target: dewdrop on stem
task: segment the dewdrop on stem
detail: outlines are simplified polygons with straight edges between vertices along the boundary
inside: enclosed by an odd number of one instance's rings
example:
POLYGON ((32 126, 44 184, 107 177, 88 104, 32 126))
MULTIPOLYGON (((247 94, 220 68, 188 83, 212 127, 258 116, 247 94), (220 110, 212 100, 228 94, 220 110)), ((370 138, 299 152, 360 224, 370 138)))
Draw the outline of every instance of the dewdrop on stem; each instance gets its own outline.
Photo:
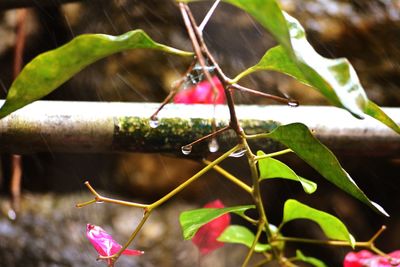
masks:
POLYGON ((289 99, 287 104, 289 105, 287 106, 294 107, 298 107, 299 106, 299 102, 298 101, 293 99, 289 99))
POLYGON ((214 153, 218 151, 219 149, 219 145, 216 139, 217 138, 212 138, 208 144, 208 146, 209 152, 214 153))
POLYGON ((190 145, 186 145, 184 146, 183 147, 182 145, 181 150, 184 155, 188 155, 190 154, 192 150, 192 146, 190 145))
POLYGON ((155 117, 151 117, 149 121, 149 124, 151 128, 157 128, 159 126, 159 122, 158 118, 154 116, 155 117))

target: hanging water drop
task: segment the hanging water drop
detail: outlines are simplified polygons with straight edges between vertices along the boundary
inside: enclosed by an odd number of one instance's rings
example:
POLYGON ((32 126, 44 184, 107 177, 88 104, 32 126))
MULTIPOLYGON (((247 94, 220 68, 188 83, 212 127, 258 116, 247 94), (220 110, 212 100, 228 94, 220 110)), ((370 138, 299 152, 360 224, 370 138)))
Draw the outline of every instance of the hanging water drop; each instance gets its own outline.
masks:
POLYGON ((159 121, 157 117, 152 117, 151 119, 150 117, 149 124, 151 128, 157 128, 159 125, 159 121))
POLYGON ((210 152, 213 153, 217 152, 219 149, 219 145, 216 138, 212 138, 210 142, 208 143, 208 147, 210 152))
POLYGON ((230 153, 229 157, 233 157, 238 158, 244 156, 246 152, 246 149, 245 148, 241 148, 241 149, 234 151, 231 155, 230 153))
POLYGON ((186 145, 184 146, 183 147, 182 145, 181 150, 184 155, 188 155, 190 154, 192 150, 192 146, 190 145, 186 145))
POLYGON ((293 99, 289 99, 288 101, 288 105, 291 107, 298 107, 299 106, 299 102, 298 101, 293 99))

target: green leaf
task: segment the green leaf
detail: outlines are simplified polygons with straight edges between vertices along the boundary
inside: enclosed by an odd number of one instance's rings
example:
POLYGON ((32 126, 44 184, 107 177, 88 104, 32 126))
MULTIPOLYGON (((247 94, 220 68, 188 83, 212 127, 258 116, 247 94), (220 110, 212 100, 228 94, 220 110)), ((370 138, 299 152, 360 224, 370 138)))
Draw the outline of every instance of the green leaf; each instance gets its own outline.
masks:
POLYGON ((331 103, 339 107, 346 109, 358 118, 364 118, 366 114, 371 116, 385 124, 400 134, 400 127, 395 123, 376 105, 372 107, 353 67, 346 58, 330 59, 320 56, 306 39, 306 34, 302 26, 297 20, 281 10, 276 0, 223 0, 242 9, 248 13, 266 29, 273 35, 280 45, 269 50, 257 64, 238 75, 234 80, 236 82, 241 78, 255 71, 262 70, 271 70, 281 72, 289 75, 297 79, 301 82, 313 87, 323 94, 331 103))
POLYGON ((293 199, 290 199, 285 202, 284 209, 284 213, 283 218, 282 225, 290 221, 298 219, 305 219, 310 220, 318 224, 327 237, 334 240, 348 241, 350 245, 354 248, 355 244, 354 238, 348 231, 346 227, 339 219, 332 215, 322 211, 312 208, 293 199))
POLYGON ((179 219, 181 226, 183 230, 183 235, 185 240, 191 239, 196 233, 200 227, 209 222, 227 213, 235 213, 239 215, 243 215, 245 211, 256 208, 254 205, 247 205, 245 206, 239 206, 223 208, 205 208, 188 211, 182 212, 179 219))
POLYGON ((296 258, 301 261, 308 263, 316 267, 327 267, 327 265, 325 263, 318 259, 317 258, 305 256, 300 250, 296 250, 296 258))
POLYGON ((5 104, 0 108, 0 119, 14 111, 26 105, 47 95, 74 75, 87 66, 100 59, 115 53, 130 49, 136 49, 140 48, 153 49, 184 56, 189 56, 193 54, 160 44, 154 41, 142 30, 134 30, 118 36, 114 36, 102 34, 87 34, 81 35, 75 38, 68 43, 58 48, 39 55, 26 65, 14 82, 9 90, 5 104))
MULTIPOLYGON (((260 180, 266 179, 279 178, 287 179, 296 181, 301 183, 303 188, 306 193, 310 194, 315 192, 317 188, 317 184, 313 182, 299 176, 290 168, 285 164, 278 160, 271 158, 266 158, 258 160, 258 164, 260 175, 260 180)), ((261 151, 257 151, 257 156, 265 155, 265 153, 261 151)))
POLYGON ((386 216, 389 216, 384 209, 376 203, 372 202, 356 184, 347 172, 342 167, 337 159, 330 150, 316 139, 305 125, 300 123, 291 124, 280 126, 273 130, 272 132, 265 134, 265 136, 273 139, 283 144, 294 151, 297 155, 311 166, 317 171, 326 179, 338 187, 366 204, 376 211, 386 216))
POLYGON ((257 64, 247 69, 234 78, 233 81, 235 83, 245 76, 257 71, 269 70, 283 73, 288 75, 307 85, 312 86, 299 68, 295 61, 291 58, 283 47, 279 45, 272 48, 268 50, 257 64))
POLYGON ((366 107, 365 108, 365 113, 383 123, 395 131, 400 134, 400 128, 387 114, 383 112, 381 108, 373 102, 372 101, 368 101, 368 103, 366 107))
MULTIPOLYGON (((247 228, 243 226, 235 225, 230 225, 220 236, 217 240, 221 242, 230 243, 241 244, 246 246, 250 249, 255 239, 255 235, 247 228)), ((271 249, 271 246, 269 244, 265 244, 257 243, 255 247, 255 251, 258 252, 263 252, 271 249)))

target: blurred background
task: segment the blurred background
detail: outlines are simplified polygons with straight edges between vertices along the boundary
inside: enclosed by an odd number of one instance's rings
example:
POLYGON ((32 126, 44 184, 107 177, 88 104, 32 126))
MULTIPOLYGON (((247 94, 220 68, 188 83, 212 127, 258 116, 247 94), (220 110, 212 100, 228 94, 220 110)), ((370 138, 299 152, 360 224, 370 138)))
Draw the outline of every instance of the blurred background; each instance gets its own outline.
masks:
MULTIPOLYGON (((92 199, 82 182, 89 180, 93 186, 108 196, 148 203, 159 198, 203 167, 196 161, 159 154, 62 154, 49 152, 22 156, 23 167, 21 208, 15 219, 10 214, 10 155, 2 154, 0 185, 0 266, 103 266, 95 261, 96 253, 84 236, 86 223, 100 225, 122 242, 127 239, 141 216, 141 211, 101 203, 78 210, 74 207, 76 203, 92 199)), ((327 57, 347 57, 356 69, 370 99, 382 106, 400 107, 400 0, 281 0, 282 8, 298 19, 306 29, 309 40, 319 53, 327 57)), ((295 198, 314 207, 330 212, 343 220, 357 240, 366 241, 384 224, 389 228, 377 241, 379 247, 387 253, 400 248, 400 200, 400 153, 394 157, 379 157, 372 155, 337 155, 342 164, 369 197, 383 206, 391 214, 391 218, 384 218, 323 180, 317 173, 293 155, 282 157, 297 173, 318 183, 319 190, 311 196, 305 194, 298 185, 283 181, 272 181, 263 185, 267 212, 273 224, 280 224, 284 199, 295 198)), ((25 20, 26 29, 23 62, 27 63, 38 54, 57 47, 82 33, 104 33, 117 35, 133 29, 143 28, 154 40, 182 49, 192 50, 176 4, 171 0, 86 0, 73 3, 43 6, 36 2, 35 7, 29 8, 25 20)), ((121 259, 117 266, 239 266, 247 251, 241 246, 229 245, 205 257, 200 257, 190 241, 183 241, 177 218, 181 211, 200 207, 207 202, 219 198, 227 205, 247 204, 250 200, 233 186, 214 173, 210 173, 154 213, 135 242, 135 247, 146 251, 145 256, 121 259)), ((153 51, 138 50, 118 54, 102 60, 85 69, 45 99, 52 100, 159 102, 170 92, 171 84, 185 72, 190 60, 153 51)), ((205 40, 225 72, 232 77, 258 61, 268 48, 276 44, 266 31, 246 14, 232 6, 221 3, 205 30, 205 40)), ((288 77, 274 73, 261 72, 247 77, 242 81, 243 85, 280 96, 295 98, 303 105, 329 105, 320 94, 288 77)), ((0 93, 3 99, 13 80, 13 59, 16 40, 17 9, 3 9, 0 13, 0 93)), ((340 266, 349 248, 302 245, 303 253, 323 259, 329 266, 340 266)), ((323 238, 323 234, 312 223, 299 221, 291 223, 284 230, 288 235, 323 238)), ((229 159, 222 165, 248 182, 245 159, 229 159)), ((235 94, 237 104, 276 104, 271 101, 245 94, 235 94)), ((211 2, 200 2, 190 5, 199 22, 210 7, 211 2)), ((296 245, 288 245, 288 251, 294 253, 296 245)), ((234 222, 243 223, 235 217, 234 222)))

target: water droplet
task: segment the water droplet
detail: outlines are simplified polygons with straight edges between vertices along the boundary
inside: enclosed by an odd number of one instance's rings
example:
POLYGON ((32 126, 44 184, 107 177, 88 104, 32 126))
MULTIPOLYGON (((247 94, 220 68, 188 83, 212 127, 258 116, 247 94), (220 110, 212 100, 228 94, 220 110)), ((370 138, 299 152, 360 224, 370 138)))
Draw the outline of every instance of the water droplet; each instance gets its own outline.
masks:
POLYGON ((16 213, 13 209, 9 209, 7 214, 9 219, 14 221, 14 219, 15 221, 17 216, 16 213))
POLYGON ((190 145, 186 145, 184 146, 183 147, 182 145, 181 150, 184 155, 188 155, 190 154, 192 150, 192 146, 190 145))
POLYGON ((208 147, 210 152, 213 153, 217 152, 219 149, 219 145, 216 139, 217 138, 212 138, 210 142, 208 143, 208 147))
POLYGON ((298 107, 299 106, 299 102, 298 101, 293 99, 289 99, 288 101, 288 105, 291 107, 298 107))
POLYGON ((238 158, 244 156, 246 152, 246 149, 245 148, 241 148, 241 149, 234 151, 231 155, 230 153, 229 157, 233 157, 238 158))
POLYGON ((96 200, 96 203, 99 204, 103 204, 105 202, 101 200, 96 200))
POLYGON ((157 117, 152 117, 151 119, 150 117, 149 124, 151 128, 157 128, 159 125, 159 121, 157 117))

